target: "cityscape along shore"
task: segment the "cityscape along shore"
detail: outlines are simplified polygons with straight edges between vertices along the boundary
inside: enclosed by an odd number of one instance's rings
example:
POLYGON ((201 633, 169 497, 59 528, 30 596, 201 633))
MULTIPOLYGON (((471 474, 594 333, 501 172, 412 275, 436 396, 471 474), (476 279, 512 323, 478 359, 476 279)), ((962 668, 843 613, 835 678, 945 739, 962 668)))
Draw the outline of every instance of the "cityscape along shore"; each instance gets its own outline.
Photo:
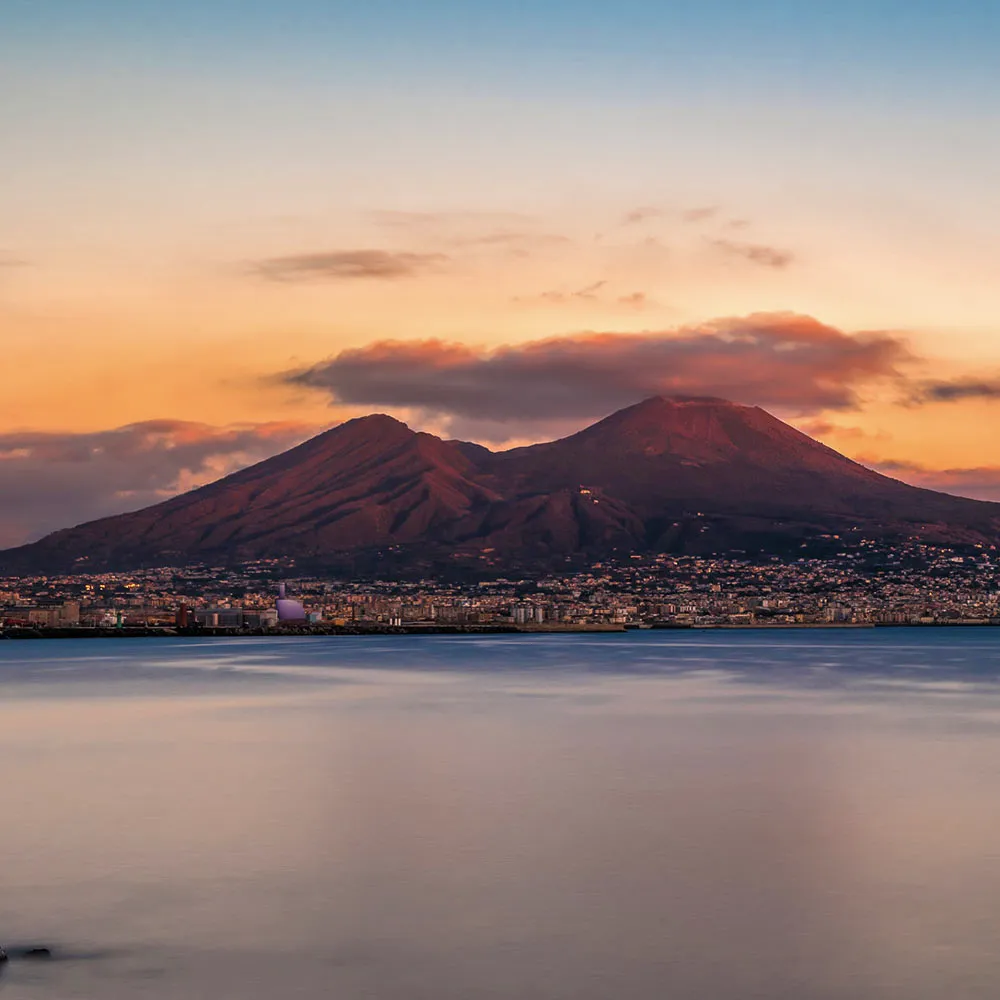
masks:
POLYGON ((294 564, 272 560, 231 567, 154 568, 124 573, 0 578, 0 621, 5 637, 106 635, 223 634, 381 634, 410 633, 620 631, 636 628, 778 627, 1000 624, 1000 557, 994 547, 949 548, 914 541, 895 545, 864 541, 825 558, 657 555, 594 563, 584 570, 533 577, 453 581, 348 580, 296 574, 294 564), (285 603, 277 598, 281 581, 289 590, 285 603))

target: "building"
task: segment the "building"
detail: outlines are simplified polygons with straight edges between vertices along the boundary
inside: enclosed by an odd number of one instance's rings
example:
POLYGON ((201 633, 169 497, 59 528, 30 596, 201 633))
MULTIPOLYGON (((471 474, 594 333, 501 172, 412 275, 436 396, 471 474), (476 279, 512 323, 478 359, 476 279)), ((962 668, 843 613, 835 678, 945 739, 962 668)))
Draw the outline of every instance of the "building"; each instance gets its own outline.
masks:
POLYGON ((194 611, 194 619, 200 625, 208 627, 219 627, 242 628, 244 624, 244 613, 242 609, 234 608, 205 608, 194 611))
POLYGON ((302 622, 306 620, 306 613, 301 603, 287 597, 285 583, 279 584, 279 595, 276 604, 277 615, 279 622, 286 622, 297 621, 302 622))
POLYGON ((515 605, 512 609, 511 616, 514 623, 519 625, 530 624, 540 624, 544 622, 545 618, 545 612, 543 607, 524 604, 526 605, 515 605))
POLYGON ((75 626, 80 624, 80 604, 76 602, 67 602, 62 605, 27 609, 27 620, 32 624, 43 625, 49 627, 58 627, 75 626))

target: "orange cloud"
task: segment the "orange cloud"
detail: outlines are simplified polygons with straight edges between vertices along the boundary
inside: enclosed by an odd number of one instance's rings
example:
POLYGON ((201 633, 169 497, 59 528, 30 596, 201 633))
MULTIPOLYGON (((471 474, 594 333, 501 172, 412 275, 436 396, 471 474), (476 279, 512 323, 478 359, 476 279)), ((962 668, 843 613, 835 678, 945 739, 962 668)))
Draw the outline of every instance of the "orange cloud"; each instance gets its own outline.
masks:
POLYGON ((862 463, 870 466, 888 475, 901 477, 910 484, 925 488, 981 500, 1000 501, 1000 467, 993 466, 935 469, 916 463, 903 461, 862 459, 862 463))
POLYGON ((361 348, 345 350, 326 361, 282 376, 289 383, 324 390, 337 403, 415 408, 439 417, 519 423, 600 417, 617 408, 656 394, 713 395, 799 414, 856 407, 860 387, 875 380, 898 376, 897 366, 911 357, 899 335, 883 332, 850 334, 803 315, 780 313, 721 319, 697 326, 641 334, 583 333, 484 350, 435 340, 377 342, 361 348))
POLYGON ((0 549, 38 538, 52 530, 102 516, 137 509, 205 483, 277 453, 313 434, 318 429, 299 424, 273 423, 219 427, 178 420, 151 420, 111 430, 89 433, 17 432, 0 434, 0 549))

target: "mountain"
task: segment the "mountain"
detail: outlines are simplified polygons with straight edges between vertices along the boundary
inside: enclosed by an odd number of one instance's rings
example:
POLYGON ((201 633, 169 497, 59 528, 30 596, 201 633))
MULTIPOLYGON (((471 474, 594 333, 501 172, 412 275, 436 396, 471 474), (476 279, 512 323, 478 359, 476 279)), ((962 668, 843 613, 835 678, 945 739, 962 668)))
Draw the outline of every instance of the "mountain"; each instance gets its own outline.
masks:
POLYGON ((127 568, 143 565, 218 564, 284 557, 354 572, 438 571, 448 567, 505 568, 528 565, 562 565, 578 556, 597 557, 649 551, 795 551, 836 535, 890 539, 912 537, 963 544, 993 543, 1000 539, 1000 504, 965 499, 909 486, 859 465, 759 409, 714 398, 652 398, 618 412, 568 438, 500 452, 415 431, 389 416, 375 415, 348 421, 278 456, 155 506, 56 532, 35 543, 0 553, 0 567, 10 572, 127 568))

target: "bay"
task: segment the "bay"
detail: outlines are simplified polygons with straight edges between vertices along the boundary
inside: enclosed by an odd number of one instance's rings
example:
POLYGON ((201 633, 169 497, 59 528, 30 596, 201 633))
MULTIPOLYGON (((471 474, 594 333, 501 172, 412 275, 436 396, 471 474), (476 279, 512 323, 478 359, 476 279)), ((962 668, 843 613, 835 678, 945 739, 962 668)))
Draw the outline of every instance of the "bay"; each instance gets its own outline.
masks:
POLYGON ((1000 630, 983 628, 635 631, 624 635, 0 641, 0 944, 52 946, 52 963, 11 960, 0 976, 0 1000, 51 998, 308 998, 617 1000, 841 1000, 994 996, 1000 988, 1000 630))

